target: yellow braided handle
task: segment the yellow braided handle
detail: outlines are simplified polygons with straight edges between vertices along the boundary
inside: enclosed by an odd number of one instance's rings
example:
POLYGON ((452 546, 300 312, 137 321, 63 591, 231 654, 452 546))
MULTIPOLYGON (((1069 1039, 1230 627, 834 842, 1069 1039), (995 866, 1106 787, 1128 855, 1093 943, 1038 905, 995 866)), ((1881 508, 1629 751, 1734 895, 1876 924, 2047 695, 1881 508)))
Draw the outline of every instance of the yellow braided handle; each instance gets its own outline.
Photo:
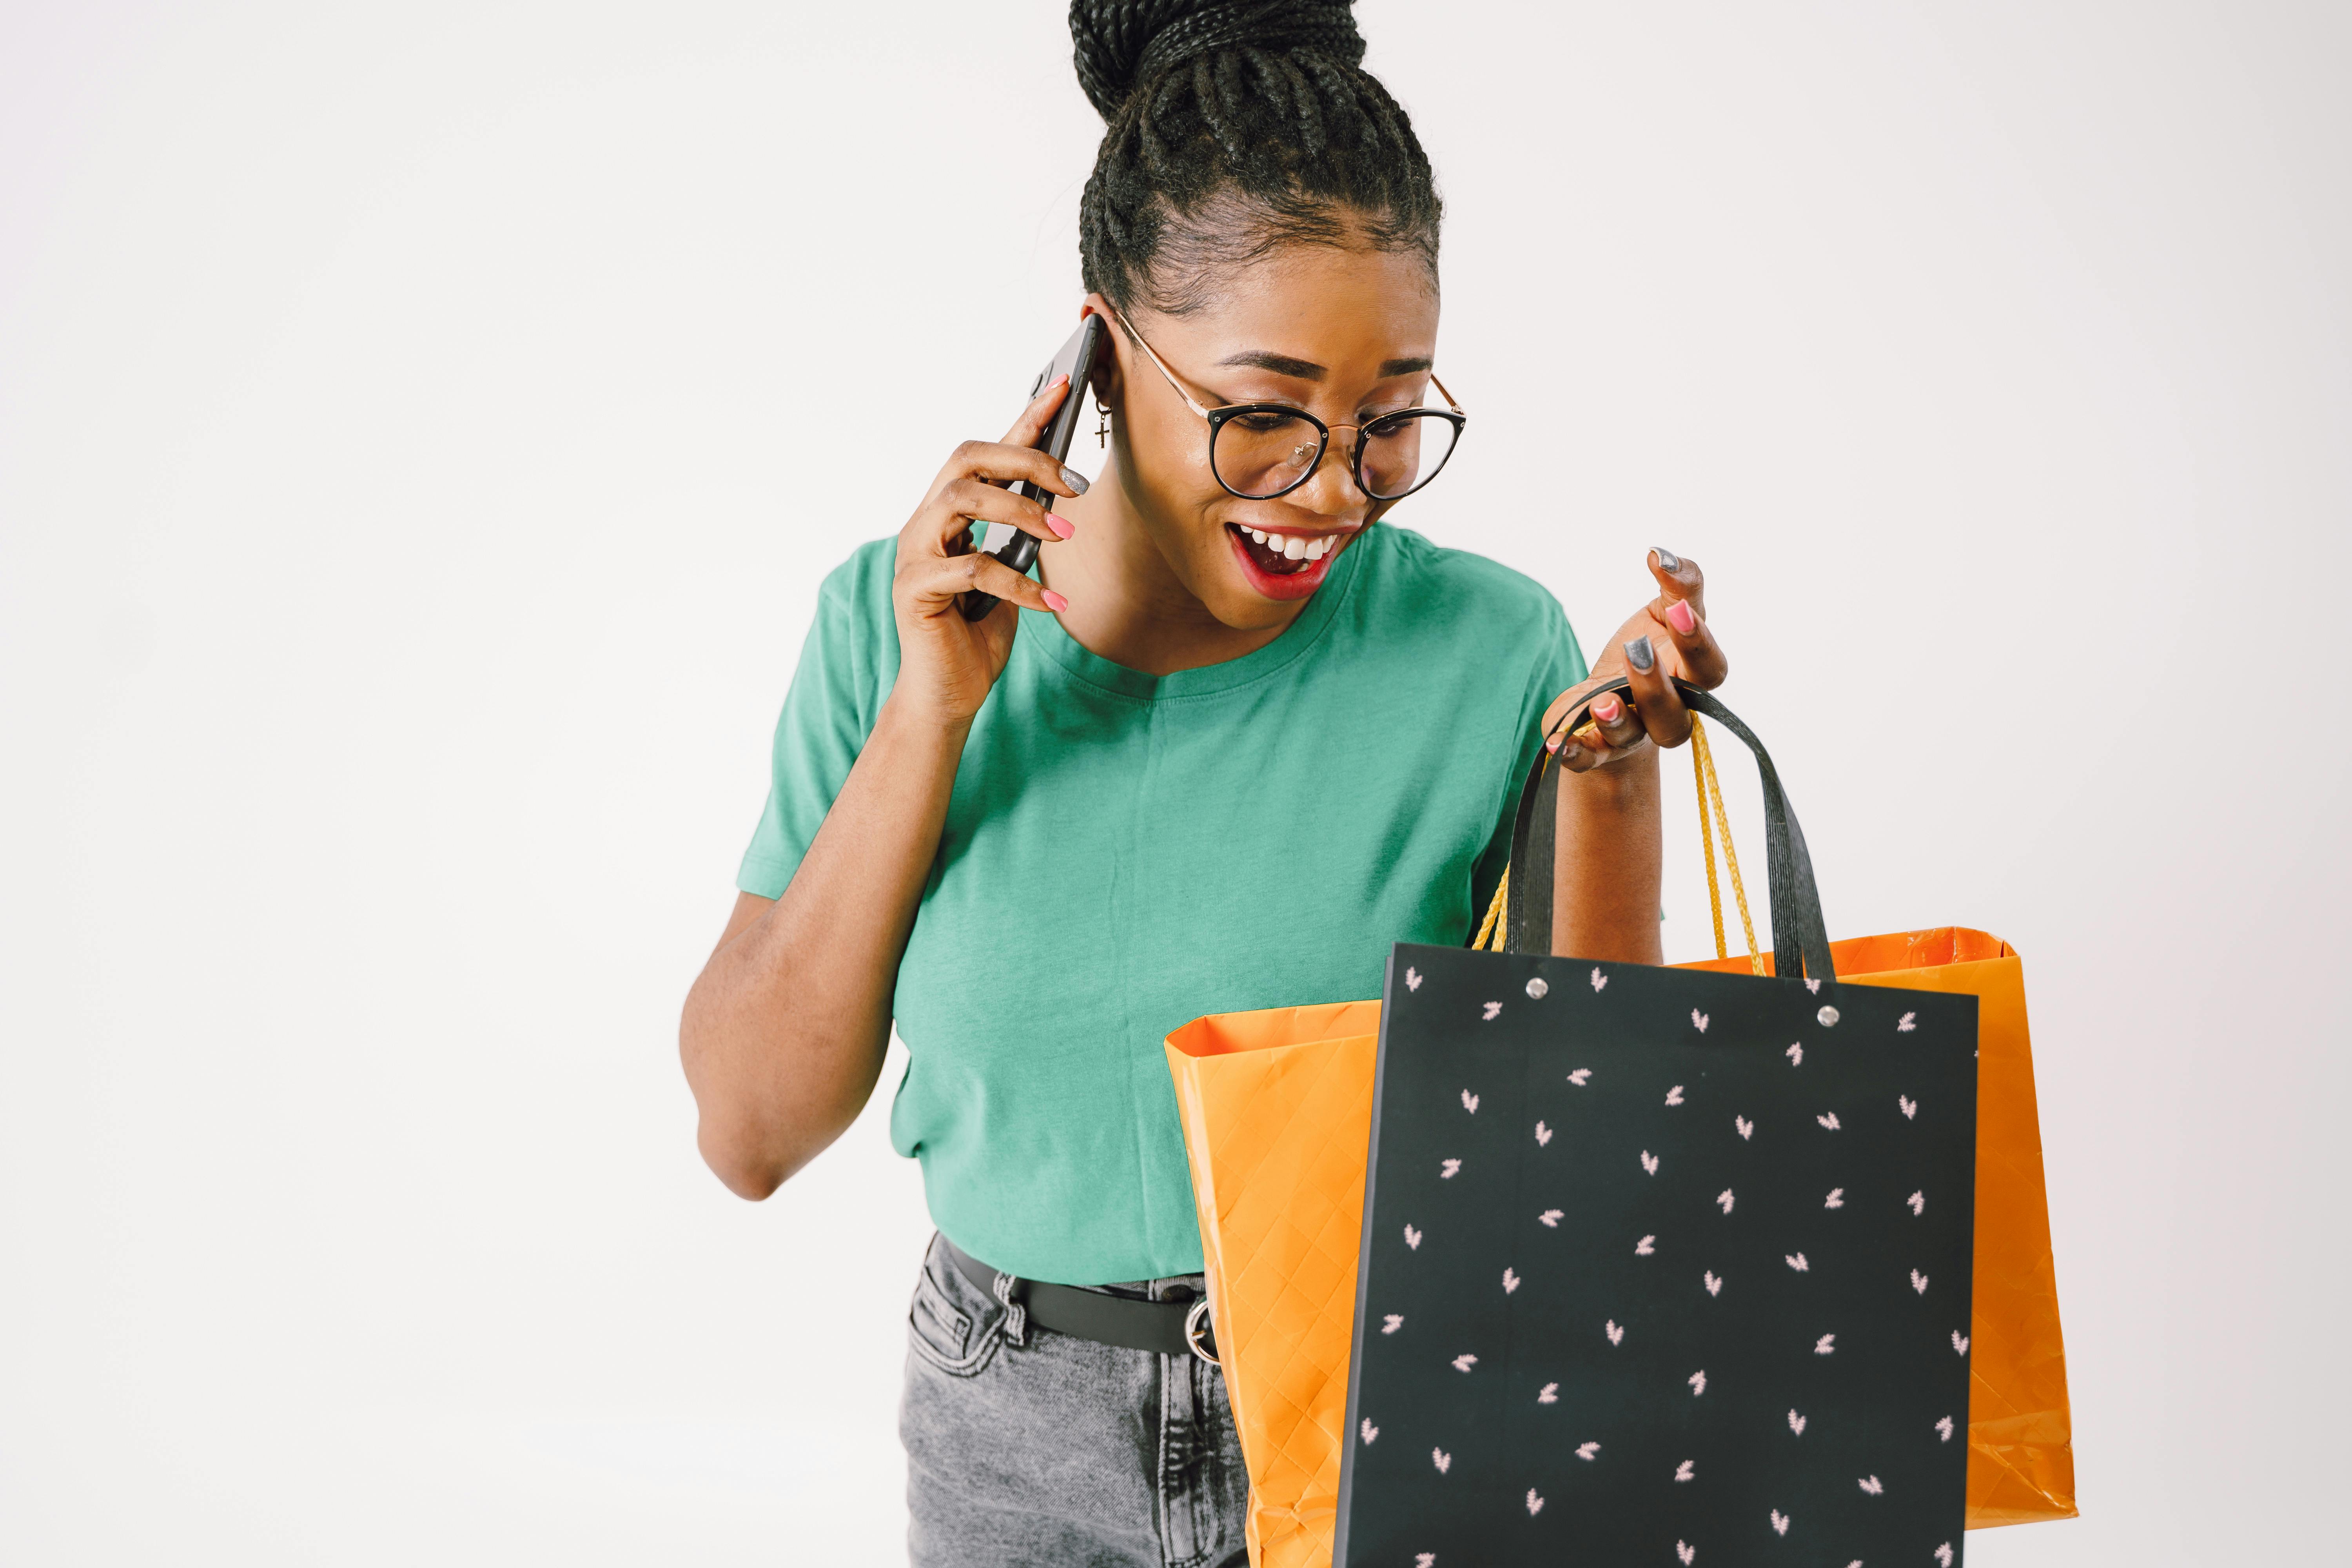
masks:
MULTIPOLYGON (((1706 869, 1712 919, 1718 960, 1728 957, 1709 815, 1710 805, 1720 835, 1753 973, 1760 975, 1766 972, 1756 944, 1753 925, 1717 777, 1702 721, 1695 712, 1692 716, 1691 742, 1704 858, 1706 869)), ((1471 946, 1474 951, 1502 951, 1507 923, 1509 869, 1507 866, 1471 946)))

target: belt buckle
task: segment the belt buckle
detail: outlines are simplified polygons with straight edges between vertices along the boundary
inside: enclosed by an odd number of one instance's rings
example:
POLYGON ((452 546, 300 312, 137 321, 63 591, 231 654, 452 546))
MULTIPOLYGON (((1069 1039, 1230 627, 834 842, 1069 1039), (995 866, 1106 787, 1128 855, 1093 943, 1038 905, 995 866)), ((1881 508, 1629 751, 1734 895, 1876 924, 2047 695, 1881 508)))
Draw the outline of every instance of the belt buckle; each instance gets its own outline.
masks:
POLYGON ((1204 1323, 1211 1303, 1205 1293, 1186 1312, 1183 1328, 1183 1339, 1196 1358, 1213 1366, 1222 1366, 1218 1357, 1202 1348, 1202 1339, 1209 1331, 1204 1323))

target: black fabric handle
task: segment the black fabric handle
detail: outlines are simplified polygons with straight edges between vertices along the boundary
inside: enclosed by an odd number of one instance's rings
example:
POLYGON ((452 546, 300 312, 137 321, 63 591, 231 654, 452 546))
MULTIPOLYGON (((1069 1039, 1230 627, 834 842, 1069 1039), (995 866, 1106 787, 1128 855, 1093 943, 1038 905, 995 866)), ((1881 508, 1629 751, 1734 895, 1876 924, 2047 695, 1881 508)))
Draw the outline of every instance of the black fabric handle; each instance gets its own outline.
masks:
MULTIPOLYGON (((1754 731, 1709 693, 1676 679, 1675 685, 1688 709, 1720 723, 1746 745, 1757 760, 1762 783, 1767 848, 1767 879, 1776 971, 1782 978, 1798 976, 1789 955, 1800 955, 1802 977, 1819 980, 1835 979, 1815 876, 1805 842, 1770 757, 1754 731)), ((1554 752, 1540 751, 1522 791, 1514 826, 1505 952, 1542 955, 1550 954, 1559 766, 1554 752)), ((1550 733, 1563 737, 1585 721, 1592 702, 1603 695, 1629 690, 1631 681, 1621 677, 1591 691, 1550 733)))

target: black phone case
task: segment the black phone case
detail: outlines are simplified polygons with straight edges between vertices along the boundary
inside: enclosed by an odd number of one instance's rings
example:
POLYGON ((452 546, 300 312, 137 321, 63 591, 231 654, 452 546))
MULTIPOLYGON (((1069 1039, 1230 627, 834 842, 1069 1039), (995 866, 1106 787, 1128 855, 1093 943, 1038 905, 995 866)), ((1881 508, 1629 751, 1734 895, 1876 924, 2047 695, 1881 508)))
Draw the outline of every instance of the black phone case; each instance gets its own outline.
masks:
MULTIPOLYGON (((1086 391, 1102 339, 1103 318, 1090 313, 1032 384, 1027 397, 1034 400, 1055 378, 1067 373, 1071 388, 1037 446, 1059 463, 1066 458, 1084 405, 1086 391)), ((1025 574, 1034 563, 1040 542, 1034 535, 1004 524, 986 523, 979 551, 1025 574)), ((990 614, 1000 601, 993 595, 976 591, 962 595, 958 605, 965 619, 976 621, 990 614)), ((1055 497, 1028 481, 1018 481, 1012 487, 1015 493, 1049 506, 1055 497)))

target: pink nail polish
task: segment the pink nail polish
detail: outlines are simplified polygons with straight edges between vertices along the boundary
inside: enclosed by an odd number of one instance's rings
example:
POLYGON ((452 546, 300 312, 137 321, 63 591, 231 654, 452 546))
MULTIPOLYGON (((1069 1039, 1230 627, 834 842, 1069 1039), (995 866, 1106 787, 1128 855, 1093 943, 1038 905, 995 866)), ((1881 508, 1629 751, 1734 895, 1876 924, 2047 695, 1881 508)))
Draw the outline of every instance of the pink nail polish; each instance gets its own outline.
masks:
POLYGON ((1666 607, 1665 618, 1677 633, 1684 636, 1690 636, 1694 631, 1696 624, 1695 615, 1686 602, 1675 599, 1666 607))
POLYGON ((1075 525, 1056 514, 1047 512, 1045 520, 1049 528, 1060 538, 1066 541, 1075 534, 1075 525))
POLYGON ((1049 608, 1057 614, 1066 612, 1068 607, 1068 602, 1066 597, 1049 589, 1041 589, 1041 595, 1049 608))
POLYGON ((1604 695, 1593 704, 1591 711, 1594 718, 1604 724, 1616 722, 1622 710, 1622 705, 1614 695, 1604 695))
POLYGON ((1547 751, 1557 753, 1562 742, 1559 736, 1554 735, 1547 738, 1545 744, 1547 751))

